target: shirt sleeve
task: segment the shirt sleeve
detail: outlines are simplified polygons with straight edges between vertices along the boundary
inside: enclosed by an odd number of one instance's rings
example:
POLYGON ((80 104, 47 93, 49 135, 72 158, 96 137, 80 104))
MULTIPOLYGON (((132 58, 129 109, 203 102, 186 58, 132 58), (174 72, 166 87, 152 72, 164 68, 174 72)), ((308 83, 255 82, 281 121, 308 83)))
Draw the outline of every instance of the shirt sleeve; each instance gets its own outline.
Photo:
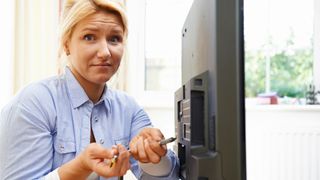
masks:
POLYGON ((58 173, 58 169, 60 168, 58 168, 48 174, 44 177, 44 180, 60 180, 59 174, 58 173))
POLYGON ((49 93, 45 89, 40 86, 29 86, 18 95, 10 104, 3 108, 1 115, 0 124, 0 179, 41 179, 52 170, 53 152, 53 145, 52 134, 53 124, 49 121, 53 118, 48 110, 48 107, 52 107, 52 100, 49 93))
MULTIPOLYGON (((131 170, 135 175, 138 179, 155 180, 165 179, 168 180, 175 180, 180 178, 178 178, 179 170, 179 162, 177 157, 172 150, 168 150, 168 153, 166 154, 167 158, 170 162, 172 167, 169 174, 165 176, 153 176, 143 171, 136 160, 133 158, 130 159, 132 166, 131 170)), ((137 135, 143 128, 148 127, 152 127, 152 125, 150 119, 144 110, 138 105, 134 102, 133 105, 134 105, 136 110, 134 114, 133 113, 131 136, 130 140, 131 139, 137 135)))
MULTIPOLYGON (((168 174, 164 176, 155 176, 147 173, 143 171, 138 162, 133 158, 130 159, 132 166, 131 170, 133 173, 137 178, 137 179, 146 180, 175 180, 179 179, 179 168, 180 168, 178 159, 177 157, 172 150, 168 150, 167 155, 166 155, 170 162, 172 167, 169 173, 170 174, 168 174)), ((161 172, 158 173, 161 174, 161 172)))
POLYGON ((138 179, 155 180, 161 179, 172 180, 176 180, 180 178, 178 176, 179 172, 179 168, 178 159, 175 155, 171 150, 169 150, 166 156, 162 158, 162 160, 157 164, 148 163, 143 167, 140 165, 141 168, 144 173, 142 173, 140 178, 138 179), (172 169, 167 169, 170 168, 172 169))

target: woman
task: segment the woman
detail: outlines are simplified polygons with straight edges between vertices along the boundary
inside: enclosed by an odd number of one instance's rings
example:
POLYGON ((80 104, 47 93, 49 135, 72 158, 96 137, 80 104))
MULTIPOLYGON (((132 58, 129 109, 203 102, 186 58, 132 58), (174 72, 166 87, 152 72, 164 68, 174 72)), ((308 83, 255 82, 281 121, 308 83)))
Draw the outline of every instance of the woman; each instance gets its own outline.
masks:
POLYGON ((65 3, 61 32, 61 46, 67 57, 68 65, 65 69, 65 73, 30 85, 21 91, 2 111, 0 123, 0 179, 77 179, 96 178, 105 179, 124 175, 128 169, 131 169, 138 179, 177 179, 178 161, 172 151, 166 149, 165 145, 160 146, 159 141, 164 138, 160 130, 152 127, 150 120, 142 108, 138 106, 134 100, 124 93, 113 90, 106 86, 106 82, 115 74, 120 64, 124 49, 127 33, 127 20, 122 4, 114 0, 70 0, 65 3), (116 162, 111 164, 113 156, 117 156, 116 162))

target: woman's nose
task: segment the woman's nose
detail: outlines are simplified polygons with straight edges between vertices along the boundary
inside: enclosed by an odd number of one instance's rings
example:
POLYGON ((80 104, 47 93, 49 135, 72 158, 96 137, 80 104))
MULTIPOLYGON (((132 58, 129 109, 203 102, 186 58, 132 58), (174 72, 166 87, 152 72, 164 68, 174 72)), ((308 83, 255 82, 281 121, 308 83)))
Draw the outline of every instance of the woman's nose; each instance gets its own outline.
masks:
POLYGON ((110 56, 111 58, 111 53, 109 47, 108 48, 108 43, 106 42, 102 42, 99 48, 97 55, 99 58, 108 59, 110 56))

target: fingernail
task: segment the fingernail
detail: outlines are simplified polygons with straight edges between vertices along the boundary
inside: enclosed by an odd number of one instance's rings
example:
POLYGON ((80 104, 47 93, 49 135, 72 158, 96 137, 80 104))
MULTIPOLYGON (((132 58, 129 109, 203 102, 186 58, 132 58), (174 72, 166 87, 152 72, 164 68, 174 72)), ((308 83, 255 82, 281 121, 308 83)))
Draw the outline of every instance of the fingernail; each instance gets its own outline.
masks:
POLYGON ((113 149, 112 148, 112 153, 115 154, 117 150, 113 149))

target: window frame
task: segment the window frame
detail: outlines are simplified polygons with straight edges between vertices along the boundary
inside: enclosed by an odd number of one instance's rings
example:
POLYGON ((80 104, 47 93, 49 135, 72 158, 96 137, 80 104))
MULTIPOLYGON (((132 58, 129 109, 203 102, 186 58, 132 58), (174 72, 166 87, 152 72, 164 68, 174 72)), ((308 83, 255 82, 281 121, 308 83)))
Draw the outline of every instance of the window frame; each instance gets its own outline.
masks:
POLYGON ((314 29, 313 50, 314 54, 313 63, 313 78, 314 84, 317 90, 320 90, 320 1, 316 0, 314 0, 314 29))
POLYGON ((145 41, 145 11, 141 11, 141 9, 146 10, 146 6, 147 0, 139 0, 135 1, 131 0, 132 1, 127 1, 127 9, 129 20, 129 30, 128 43, 127 45, 129 57, 127 69, 129 75, 126 80, 127 84, 127 91, 136 98, 139 104, 146 108, 159 108, 172 109, 174 105, 174 93, 167 91, 157 91, 145 90, 145 41))

